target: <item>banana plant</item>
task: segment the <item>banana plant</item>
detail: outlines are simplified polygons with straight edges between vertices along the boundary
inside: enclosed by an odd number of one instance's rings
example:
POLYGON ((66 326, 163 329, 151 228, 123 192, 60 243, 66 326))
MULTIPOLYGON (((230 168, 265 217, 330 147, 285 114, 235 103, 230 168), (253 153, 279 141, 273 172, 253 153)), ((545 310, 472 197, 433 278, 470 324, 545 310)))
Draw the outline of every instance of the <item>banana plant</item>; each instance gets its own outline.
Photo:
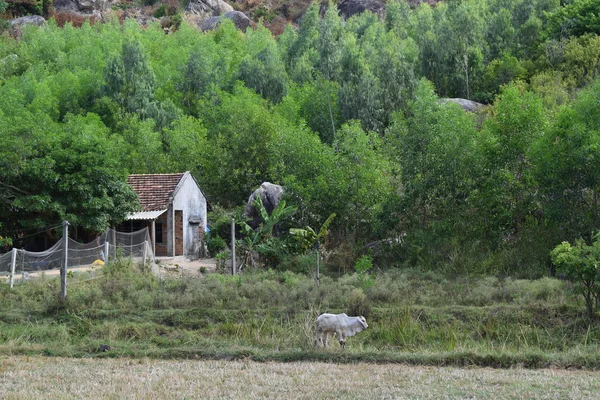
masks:
POLYGON ((319 268, 321 249, 321 242, 327 235, 329 226, 335 217, 336 213, 332 213, 322 225, 318 232, 309 226, 302 229, 294 228, 290 229, 290 234, 300 239, 299 241, 302 249, 306 252, 311 248, 315 248, 316 252, 316 276, 317 286, 319 286, 320 278, 320 273, 319 268))
POLYGON ((252 229, 245 221, 240 222, 241 230, 244 236, 238 243, 243 252, 243 257, 240 269, 247 265, 254 267, 259 265, 259 257, 270 252, 274 249, 275 241, 273 231, 275 226, 286 218, 294 214, 297 209, 296 206, 286 206, 286 202, 282 200, 269 216, 265 208, 259 195, 254 203, 261 216, 262 221, 256 229, 252 229))
POLYGON ((307 226, 304 228, 294 228, 290 229, 290 234, 296 237, 303 252, 305 252, 314 247, 319 248, 322 241, 328 234, 328 229, 336 214, 332 213, 325 221, 317 232, 311 227, 307 226))

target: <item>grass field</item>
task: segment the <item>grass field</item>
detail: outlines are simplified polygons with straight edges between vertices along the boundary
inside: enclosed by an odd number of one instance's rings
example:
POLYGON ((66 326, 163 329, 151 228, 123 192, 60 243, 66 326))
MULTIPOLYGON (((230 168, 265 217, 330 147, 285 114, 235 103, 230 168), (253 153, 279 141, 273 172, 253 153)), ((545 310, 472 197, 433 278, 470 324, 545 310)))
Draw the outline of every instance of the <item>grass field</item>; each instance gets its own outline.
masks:
POLYGON ((479 276, 454 278, 426 272, 394 270, 378 273, 367 278, 354 274, 337 277, 323 276, 319 287, 311 276, 278 271, 248 271, 236 277, 214 274, 189 278, 157 278, 144 269, 123 260, 106 266, 92 281, 86 273, 74 274, 69 279, 67 302, 60 300, 58 279, 44 276, 11 289, 0 284, 0 356, 43 356, 72 358, 187 359, 274 362, 378 363, 452 367, 551 368, 600 370, 600 326, 596 320, 587 320, 581 299, 568 282, 547 278, 531 280, 479 276), (345 312, 350 315, 365 315, 370 328, 349 339, 345 352, 335 342, 331 349, 313 351, 315 317, 322 312, 345 312), (111 346, 109 351, 101 351, 103 345, 111 346))
POLYGON ((600 373, 588 371, 546 369, 534 370, 516 368, 512 369, 433 367, 362 363, 354 364, 341 364, 310 362, 277 363, 273 362, 188 360, 182 361, 143 359, 78 359, 17 356, 0 358, 0 397, 4 399, 48 399, 52 398, 71 399, 165 399, 169 398, 286 399, 531 399, 597 399, 600 391, 600 373))

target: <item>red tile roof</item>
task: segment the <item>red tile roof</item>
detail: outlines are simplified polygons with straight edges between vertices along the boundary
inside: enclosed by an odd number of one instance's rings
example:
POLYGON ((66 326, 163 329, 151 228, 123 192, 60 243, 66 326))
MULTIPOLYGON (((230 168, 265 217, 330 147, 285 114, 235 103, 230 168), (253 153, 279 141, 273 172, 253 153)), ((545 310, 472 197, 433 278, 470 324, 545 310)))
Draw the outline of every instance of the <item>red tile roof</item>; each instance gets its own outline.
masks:
POLYGON ((127 182, 133 189, 137 193, 144 211, 150 211, 163 210, 168 208, 171 196, 184 175, 184 173, 176 173, 174 174, 135 174, 128 177, 127 182))

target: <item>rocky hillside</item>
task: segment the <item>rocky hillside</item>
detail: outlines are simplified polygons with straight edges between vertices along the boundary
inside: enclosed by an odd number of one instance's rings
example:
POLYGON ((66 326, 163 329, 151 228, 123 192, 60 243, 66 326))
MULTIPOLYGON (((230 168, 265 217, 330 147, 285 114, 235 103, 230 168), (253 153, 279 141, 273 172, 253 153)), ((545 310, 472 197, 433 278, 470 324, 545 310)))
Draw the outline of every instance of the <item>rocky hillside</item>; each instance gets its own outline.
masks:
MULTIPOLYGON (((46 19, 53 18, 61 25, 69 21, 76 26, 87 20, 93 23, 116 17, 120 19, 133 18, 144 24, 158 20, 167 31, 177 28, 183 19, 203 31, 214 29, 223 17, 233 20, 238 29, 244 30, 249 26, 261 21, 275 34, 280 34, 288 23, 295 23, 303 14, 311 0, 147 0, 6 0, 6 7, 1 17, 15 27, 25 23, 39 23, 44 22, 39 18, 24 18, 22 17, 40 16, 46 19)), ((383 18, 385 12, 385 2, 381 0, 342 0, 337 3, 341 15, 345 18, 369 10, 383 18)), ((414 6, 426 2, 432 5, 436 4, 437 0, 408 0, 414 6)), ((328 3, 322 1, 324 8, 328 3)), ((3 0, 0 0, 0 9, 3 0)))

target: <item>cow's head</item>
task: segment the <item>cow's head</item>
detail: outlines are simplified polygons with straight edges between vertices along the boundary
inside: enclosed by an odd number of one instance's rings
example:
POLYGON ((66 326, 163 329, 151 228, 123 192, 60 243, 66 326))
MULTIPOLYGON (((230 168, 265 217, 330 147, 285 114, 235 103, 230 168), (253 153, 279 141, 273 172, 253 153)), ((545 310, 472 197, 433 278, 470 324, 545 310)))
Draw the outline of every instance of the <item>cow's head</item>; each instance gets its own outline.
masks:
POLYGON ((368 328, 368 325, 366 321, 365 317, 361 316, 359 317, 358 318, 359 322, 360 322, 364 329, 368 328))

